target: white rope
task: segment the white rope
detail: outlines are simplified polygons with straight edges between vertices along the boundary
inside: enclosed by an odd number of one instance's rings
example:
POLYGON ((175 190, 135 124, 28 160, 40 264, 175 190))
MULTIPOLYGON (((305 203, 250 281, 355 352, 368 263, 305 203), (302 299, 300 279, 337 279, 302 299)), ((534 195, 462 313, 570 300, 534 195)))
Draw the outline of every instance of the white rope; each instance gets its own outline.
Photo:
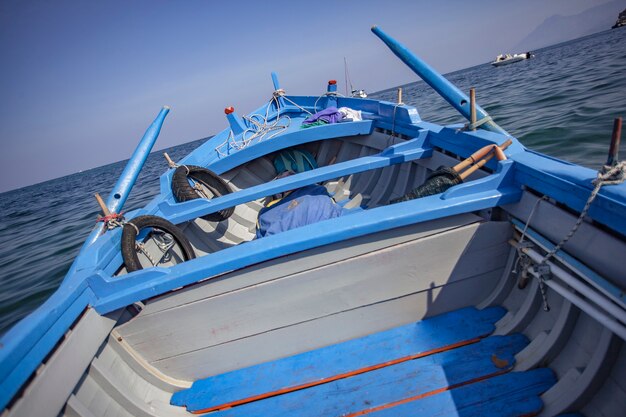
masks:
POLYGON ((528 274, 528 270, 532 267, 534 272, 533 276, 537 277, 545 311, 549 311, 550 308, 547 301, 547 297, 545 289, 545 280, 549 278, 551 274, 550 269, 547 263, 574 235, 582 224, 592 204, 602 187, 606 185, 614 185, 622 183, 626 178, 626 161, 623 161, 611 167, 605 166, 602 170, 598 172, 596 179, 592 181, 594 187, 585 205, 573 227, 565 237, 556 245, 544 255, 540 262, 533 266, 528 257, 523 251, 523 242, 528 227, 536 209, 541 201, 546 200, 547 196, 538 199, 533 208, 526 223, 519 240, 519 244, 517 248, 518 258, 513 269, 515 271, 519 263, 521 267, 520 277, 525 278, 528 274))
POLYGON ((273 95, 276 99, 280 97, 281 97, 286 101, 293 105, 302 111, 310 115, 314 115, 312 113, 292 100, 287 97, 284 89, 279 89, 275 91, 274 91, 273 95))
MULTIPOLYGON (((162 252, 160 258, 157 259, 153 258, 143 242, 135 242, 135 246, 136 250, 142 253, 154 267, 162 263, 167 262, 171 259, 171 255, 169 252, 176 243, 173 236, 168 233, 163 232, 157 235, 153 234, 152 239, 158 249, 162 252)), ((133 223, 128 223, 134 226, 137 231, 138 229, 133 223)))
POLYGON ((318 97, 315 102, 314 105, 314 113, 317 113, 317 104, 321 98, 331 96, 338 97, 344 97, 343 95, 337 92, 325 92, 325 93, 318 97))
POLYGON ((270 139, 276 136, 289 127, 291 120, 288 115, 280 116, 280 106, 279 97, 285 98, 284 94, 284 90, 280 89, 275 91, 266 108, 265 115, 253 114, 250 116, 242 116, 249 126, 239 136, 238 141, 231 130, 227 139, 221 144, 216 147, 216 152, 222 157, 228 155, 228 149, 232 148, 239 150, 246 148, 256 139, 260 141, 270 139), (270 110, 274 102, 277 112, 275 120, 270 123, 270 110))
POLYGON ((457 128, 457 132, 472 130, 475 130, 482 125, 493 120, 491 116, 487 116, 473 123, 466 123, 462 128, 458 129, 457 128))
POLYGON ((561 249, 561 248, 576 232, 582 223, 592 203, 595 199, 601 188, 605 185, 614 185, 622 183, 625 179, 626 161, 622 161, 611 168, 598 172, 597 178, 591 182, 595 186, 582 211, 575 224, 568 234, 551 250, 545 255, 540 264, 544 264, 561 249))

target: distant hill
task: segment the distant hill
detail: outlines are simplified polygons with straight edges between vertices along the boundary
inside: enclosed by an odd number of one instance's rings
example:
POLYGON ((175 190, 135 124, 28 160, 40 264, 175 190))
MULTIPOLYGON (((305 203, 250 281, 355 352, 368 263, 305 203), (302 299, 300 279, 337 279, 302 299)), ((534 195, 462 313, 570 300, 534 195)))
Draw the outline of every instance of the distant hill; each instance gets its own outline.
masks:
POLYGON ((513 47, 513 51, 532 50, 574 39, 601 31, 610 29, 614 23, 619 13, 626 5, 626 0, 615 0, 593 7, 575 15, 569 16, 554 15, 548 18, 521 41, 513 47))

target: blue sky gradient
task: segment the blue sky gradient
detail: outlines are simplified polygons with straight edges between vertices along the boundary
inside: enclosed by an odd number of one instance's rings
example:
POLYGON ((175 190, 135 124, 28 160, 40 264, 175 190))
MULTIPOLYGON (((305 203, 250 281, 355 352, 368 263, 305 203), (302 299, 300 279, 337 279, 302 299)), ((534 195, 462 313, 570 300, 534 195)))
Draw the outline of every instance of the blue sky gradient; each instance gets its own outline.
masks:
POLYGON ((164 104, 172 108, 154 149, 160 149, 211 135, 227 127, 222 109, 232 105, 244 115, 263 104, 272 94, 271 71, 278 72, 282 86, 290 94, 322 94, 328 79, 338 79, 340 93, 344 91, 344 56, 348 62, 353 85, 372 92, 415 81, 417 77, 393 56, 369 30, 375 23, 443 73, 487 62, 500 52, 522 52, 508 50, 553 14, 572 15, 607 1, 601 0, 451 1, 431 0, 298 2, 278 0, 271 2, 245 1, 77 1, 3 0, 0 4, 0 139, 3 157, 0 166, 0 192, 16 188, 128 158, 147 127, 164 104))

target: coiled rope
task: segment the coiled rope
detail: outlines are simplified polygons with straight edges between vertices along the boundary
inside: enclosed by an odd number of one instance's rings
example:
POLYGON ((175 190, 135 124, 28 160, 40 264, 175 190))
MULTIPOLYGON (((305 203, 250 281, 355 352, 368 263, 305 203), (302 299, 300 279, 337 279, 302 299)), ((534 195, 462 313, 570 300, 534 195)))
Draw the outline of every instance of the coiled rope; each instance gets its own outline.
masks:
POLYGON ((280 89, 274 92, 266 107, 265 115, 255 114, 243 117, 249 127, 241 133, 238 141, 231 130, 227 139, 221 144, 216 147, 216 152, 222 157, 228 155, 228 150, 232 148, 239 150, 246 148, 256 139, 260 141, 270 139, 276 136, 289 127, 291 120, 287 115, 280 116, 281 111, 279 97, 286 98, 284 90, 280 89), (277 113, 274 121, 270 123, 270 112, 273 103, 275 105, 277 113))

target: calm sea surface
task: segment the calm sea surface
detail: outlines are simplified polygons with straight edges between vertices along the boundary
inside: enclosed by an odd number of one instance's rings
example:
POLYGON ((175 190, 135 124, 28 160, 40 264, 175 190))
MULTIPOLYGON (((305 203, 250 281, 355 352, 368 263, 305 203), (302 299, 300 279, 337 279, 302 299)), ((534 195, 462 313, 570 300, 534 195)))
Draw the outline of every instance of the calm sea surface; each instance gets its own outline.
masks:
MULTIPOLYGON (((486 64, 448 74, 447 78, 465 92, 474 86, 477 91, 477 102, 504 128, 519 139, 526 147, 595 169, 605 161, 614 118, 626 116, 626 28, 608 31, 536 51, 536 58, 498 68, 486 64)), ((95 189, 106 197, 125 166, 123 161, 31 186, 0 194, 0 334, 37 307, 57 288, 94 224, 99 211, 93 196, 95 189)), ((422 119, 441 124, 466 122, 422 81, 403 86, 403 101, 417 107, 422 119)), ((150 156, 126 205, 125 210, 139 208, 158 192, 159 177, 167 167, 160 151, 150 156)), ((165 150, 177 161, 204 141, 199 140, 165 150)), ((395 102, 397 90, 393 88, 370 96, 395 102)), ((622 143, 621 158, 626 157, 626 137, 622 143)))

